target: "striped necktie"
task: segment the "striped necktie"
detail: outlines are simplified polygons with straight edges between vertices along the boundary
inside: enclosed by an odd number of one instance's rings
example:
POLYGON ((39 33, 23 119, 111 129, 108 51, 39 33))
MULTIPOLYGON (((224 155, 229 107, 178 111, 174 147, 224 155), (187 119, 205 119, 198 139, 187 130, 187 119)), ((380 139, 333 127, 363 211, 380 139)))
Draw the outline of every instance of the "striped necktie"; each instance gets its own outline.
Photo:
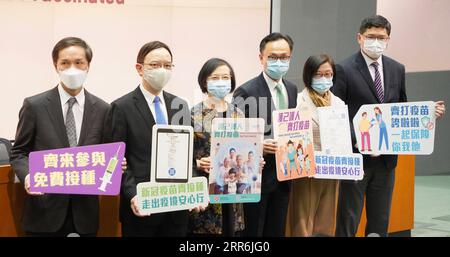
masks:
POLYGON ((384 101, 384 91, 382 85, 381 76, 379 70, 378 71, 379 64, 378 62, 374 62, 369 66, 372 66, 375 70, 375 78, 374 83, 378 99, 382 104, 384 101))

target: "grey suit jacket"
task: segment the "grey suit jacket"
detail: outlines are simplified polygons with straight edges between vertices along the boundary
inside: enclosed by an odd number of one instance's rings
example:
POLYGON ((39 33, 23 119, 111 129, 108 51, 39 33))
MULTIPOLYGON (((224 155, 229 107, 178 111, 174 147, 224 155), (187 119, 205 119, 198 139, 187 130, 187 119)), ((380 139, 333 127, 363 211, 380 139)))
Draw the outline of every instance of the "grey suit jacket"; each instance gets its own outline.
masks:
MULTIPOLYGON (((14 145, 11 151, 11 165, 22 184, 29 173, 28 158, 30 152, 36 151, 69 147, 58 90, 56 87, 48 91, 25 99, 19 114, 19 120, 14 145)), ((55 232, 60 229, 65 220, 69 205, 71 201, 74 224, 79 233, 96 233, 98 226, 98 196, 54 194, 45 194, 41 196, 26 196, 22 222, 24 231, 29 232, 42 233, 55 232)), ((83 119, 79 142, 79 146, 98 144, 104 142, 104 126, 106 115, 110 107, 107 103, 85 90, 85 102, 83 119)))

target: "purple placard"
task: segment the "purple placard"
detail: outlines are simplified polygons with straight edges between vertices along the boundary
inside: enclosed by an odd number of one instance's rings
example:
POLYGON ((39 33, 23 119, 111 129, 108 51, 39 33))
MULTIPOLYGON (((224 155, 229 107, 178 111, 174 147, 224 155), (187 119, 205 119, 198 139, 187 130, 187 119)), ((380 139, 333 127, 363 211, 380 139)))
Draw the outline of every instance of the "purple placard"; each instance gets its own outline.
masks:
POLYGON ((62 194, 103 195, 118 195, 120 191, 121 180, 122 176, 121 164, 124 157, 125 149, 125 145, 122 141, 116 143, 104 144, 40 151, 30 153, 29 158, 30 180, 30 191, 35 192, 62 194))

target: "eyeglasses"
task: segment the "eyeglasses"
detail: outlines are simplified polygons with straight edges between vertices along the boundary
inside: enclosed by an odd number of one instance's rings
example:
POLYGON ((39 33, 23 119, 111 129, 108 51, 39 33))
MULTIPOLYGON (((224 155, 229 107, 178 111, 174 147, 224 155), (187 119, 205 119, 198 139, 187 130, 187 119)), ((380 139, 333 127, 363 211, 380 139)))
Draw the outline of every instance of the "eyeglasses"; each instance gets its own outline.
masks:
POLYGON ((331 72, 327 72, 323 74, 321 73, 317 73, 312 77, 315 79, 319 79, 323 77, 328 78, 333 78, 333 75, 335 75, 331 72))
POLYGON ((290 60, 291 56, 278 56, 270 55, 272 56, 268 56, 268 60, 271 61, 275 61, 279 60, 283 62, 288 62, 290 60))
POLYGON ((384 42, 386 42, 391 38, 389 37, 383 36, 367 35, 368 36, 364 35, 363 36, 367 39, 372 40, 376 40, 384 42))
POLYGON ((142 65, 147 65, 151 67, 153 69, 155 69, 164 68, 168 70, 172 70, 175 65, 174 65, 171 63, 164 63, 166 64, 158 63, 145 63, 142 65))
POLYGON ((223 80, 231 80, 231 77, 233 76, 229 75, 210 75, 212 76, 208 77, 208 80, 214 80, 212 81, 223 80))

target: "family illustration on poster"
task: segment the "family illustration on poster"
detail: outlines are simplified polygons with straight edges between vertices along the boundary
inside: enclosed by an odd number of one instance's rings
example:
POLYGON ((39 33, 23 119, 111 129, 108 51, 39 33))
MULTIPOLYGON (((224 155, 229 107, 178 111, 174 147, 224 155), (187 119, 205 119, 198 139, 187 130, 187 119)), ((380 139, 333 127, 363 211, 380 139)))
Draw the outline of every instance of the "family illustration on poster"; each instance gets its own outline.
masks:
POLYGON ((238 142, 234 143, 230 142, 224 144, 222 148, 220 144, 216 145, 217 156, 218 160, 224 160, 217 163, 219 170, 215 175, 215 183, 210 184, 210 191, 212 191, 216 194, 232 194, 255 193, 259 193, 261 188, 261 173, 259 167, 259 163, 255 161, 256 144, 248 144, 245 142, 238 142))
POLYGON ((212 123, 211 150, 212 169, 210 170, 209 181, 209 190, 211 203, 259 202, 260 201, 262 173, 260 161, 262 157, 262 145, 264 134, 264 120, 251 118, 247 119, 239 118, 215 118, 212 123))
POLYGON ((295 140, 288 140, 287 143, 280 145, 276 157, 280 162, 278 166, 280 174, 287 178, 293 177, 295 176, 300 177, 304 177, 309 176, 311 169, 311 152, 313 148, 312 142, 310 142, 308 133, 305 137, 301 137, 301 139, 295 140))
POLYGON ((310 177, 314 175, 315 171, 314 150, 312 129, 311 112, 307 109, 302 108, 298 109, 292 109, 280 111, 274 111, 273 117, 275 117, 274 124, 274 137, 278 142, 278 149, 276 153, 277 179, 280 181, 290 180, 305 177, 310 177))

